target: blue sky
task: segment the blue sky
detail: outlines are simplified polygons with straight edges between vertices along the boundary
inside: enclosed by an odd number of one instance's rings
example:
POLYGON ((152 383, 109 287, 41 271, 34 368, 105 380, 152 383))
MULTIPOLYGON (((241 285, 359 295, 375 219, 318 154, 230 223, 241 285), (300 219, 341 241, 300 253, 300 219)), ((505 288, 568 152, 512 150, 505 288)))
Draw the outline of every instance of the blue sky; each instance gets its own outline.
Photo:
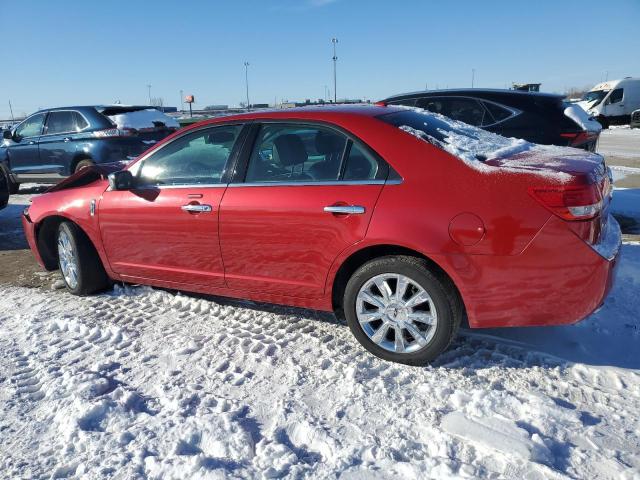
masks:
POLYGON ((58 1, 0 1, 0 28, 3 40, 2 66, 0 70, 0 120, 9 116, 8 100, 12 101, 15 114, 29 113, 40 107, 83 104, 147 102, 147 84, 152 84, 152 97, 163 97, 165 105, 178 105, 180 90, 196 95, 196 107, 211 104, 236 105, 245 98, 244 61, 249 61, 250 101, 274 103, 274 98, 295 100, 323 97, 326 85, 333 90, 331 37, 338 37, 338 97, 378 99, 396 93, 421 89, 471 86, 471 68, 476 69, 476 86, 504 88, 513 81, 542 82, 544 91, 564 91, 567 87, 592 85, 607 77, 640 76, 640 0, 490 1, 263 0, 207 1, 58 1))

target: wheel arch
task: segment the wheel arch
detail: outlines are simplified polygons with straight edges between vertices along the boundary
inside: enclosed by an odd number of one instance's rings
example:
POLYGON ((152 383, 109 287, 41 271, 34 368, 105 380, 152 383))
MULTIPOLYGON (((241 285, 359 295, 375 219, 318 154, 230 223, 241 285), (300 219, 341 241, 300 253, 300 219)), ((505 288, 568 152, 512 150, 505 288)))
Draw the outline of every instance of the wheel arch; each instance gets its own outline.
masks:
POLYGON ((79 223, 68 217, 56 214, 57 215, 50 215, 42 219, 38 224, 35 231, 36 243, 37 248, 46 270, 50 271, 58 269, 58 264, 57 241, 56 234, 61 223, 66 222, 72 223, 81 231, 98 255, 99 251, 91 238, 79 223))
POLYGON ((355 271, 367 262, 371 260, 385 256, 400 255, 415 257, 424 260, 427 264, 431 272, 435 274, 442 281, 451 286, 466 314, 466 309, 461 292, 455 282, 447 272, 437 263, 432 259, 418 251, 407 247, 391 244, 378 244, 374 245, 369 245, 351 253, 340 265, 335 274, 332 281, 331 300, 334 312, 342 316, 342 305, 345 288, 349 280, 355 271))

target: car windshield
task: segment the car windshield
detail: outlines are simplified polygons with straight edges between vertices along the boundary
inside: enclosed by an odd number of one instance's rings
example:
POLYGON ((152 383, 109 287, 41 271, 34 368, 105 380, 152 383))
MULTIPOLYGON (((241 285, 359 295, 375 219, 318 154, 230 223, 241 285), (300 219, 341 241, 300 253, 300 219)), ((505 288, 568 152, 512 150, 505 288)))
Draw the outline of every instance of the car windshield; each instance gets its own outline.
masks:
POLYGON ((596 91, 591 91, 586 93, 582 98, 583 101, 590 102, 595 102, 594 106, 600 103, 609 92, 611 90, 594 90, 596 91))
POLYGON ((381 115, 379 119, 444 150, 474 166, 488 159, 508 156, 528 150, 534 146, 530 143, 516 138, 507 138, 441 115, 420 109, 408 107, 404 110, 381 115))

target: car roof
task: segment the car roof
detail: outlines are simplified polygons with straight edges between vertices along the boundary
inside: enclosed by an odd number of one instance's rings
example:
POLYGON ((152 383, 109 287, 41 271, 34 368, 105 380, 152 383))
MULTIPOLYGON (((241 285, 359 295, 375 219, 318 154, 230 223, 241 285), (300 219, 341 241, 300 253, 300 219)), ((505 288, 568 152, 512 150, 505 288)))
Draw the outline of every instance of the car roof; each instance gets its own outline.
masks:
POLYGON ((466 95, 474 97, 479 96, 485 97, 491 96, 493 97, 498 96, 524 99, 525 98, 560 99, 564 98, 564 95, 544 92, 528 92, 516 90, 500 89, 463 88, 465 89, 443 89, 418 91, 394 95, 385 99, 384 102, 409 98, 415 98, 423 96, 429 96, 446 94, 459 96, 466 95))
POLYGON ((75 110, 90 109, 94 109, 100 112, 109 109, 117 109, 121 108, 124 110, 130 110, 134 109, 138 110, 151 109, 158 109, 154 106, 144 105, 136 105, 114 104, 101 104, 97 105, 80 105, 64 106, 48 108, 41 109, 28 116, 39 113, 44 113, 54 111, 75 110))
POLYGON ((396 111, 404 110, 400 107, 366 104, 361 104, 355 105, 352 104, 348 105, 321 105, 279 109, 268 109, 245 113, 221 116, 204 120, 193 125, 195 127, 210 124, 240 120, 267 120, 271 119, 294 120, 308 120, 331 121, 339 118, 360 116, 361 117, 374 117, 396 111))

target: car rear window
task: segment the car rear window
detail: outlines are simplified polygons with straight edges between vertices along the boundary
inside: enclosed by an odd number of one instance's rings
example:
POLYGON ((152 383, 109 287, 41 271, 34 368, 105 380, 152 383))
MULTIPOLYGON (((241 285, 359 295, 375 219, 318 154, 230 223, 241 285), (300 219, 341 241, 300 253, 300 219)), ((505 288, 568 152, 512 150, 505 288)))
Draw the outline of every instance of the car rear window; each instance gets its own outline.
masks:
POLYGON ((534 145, 524 140, 504 137, 444 116, 416 108, 405 108, 407 109, 377 116, 379 119, 423 140, 461 159, 466 163, 473 165, 488 159, 512 155, 529 149, 534 145))

